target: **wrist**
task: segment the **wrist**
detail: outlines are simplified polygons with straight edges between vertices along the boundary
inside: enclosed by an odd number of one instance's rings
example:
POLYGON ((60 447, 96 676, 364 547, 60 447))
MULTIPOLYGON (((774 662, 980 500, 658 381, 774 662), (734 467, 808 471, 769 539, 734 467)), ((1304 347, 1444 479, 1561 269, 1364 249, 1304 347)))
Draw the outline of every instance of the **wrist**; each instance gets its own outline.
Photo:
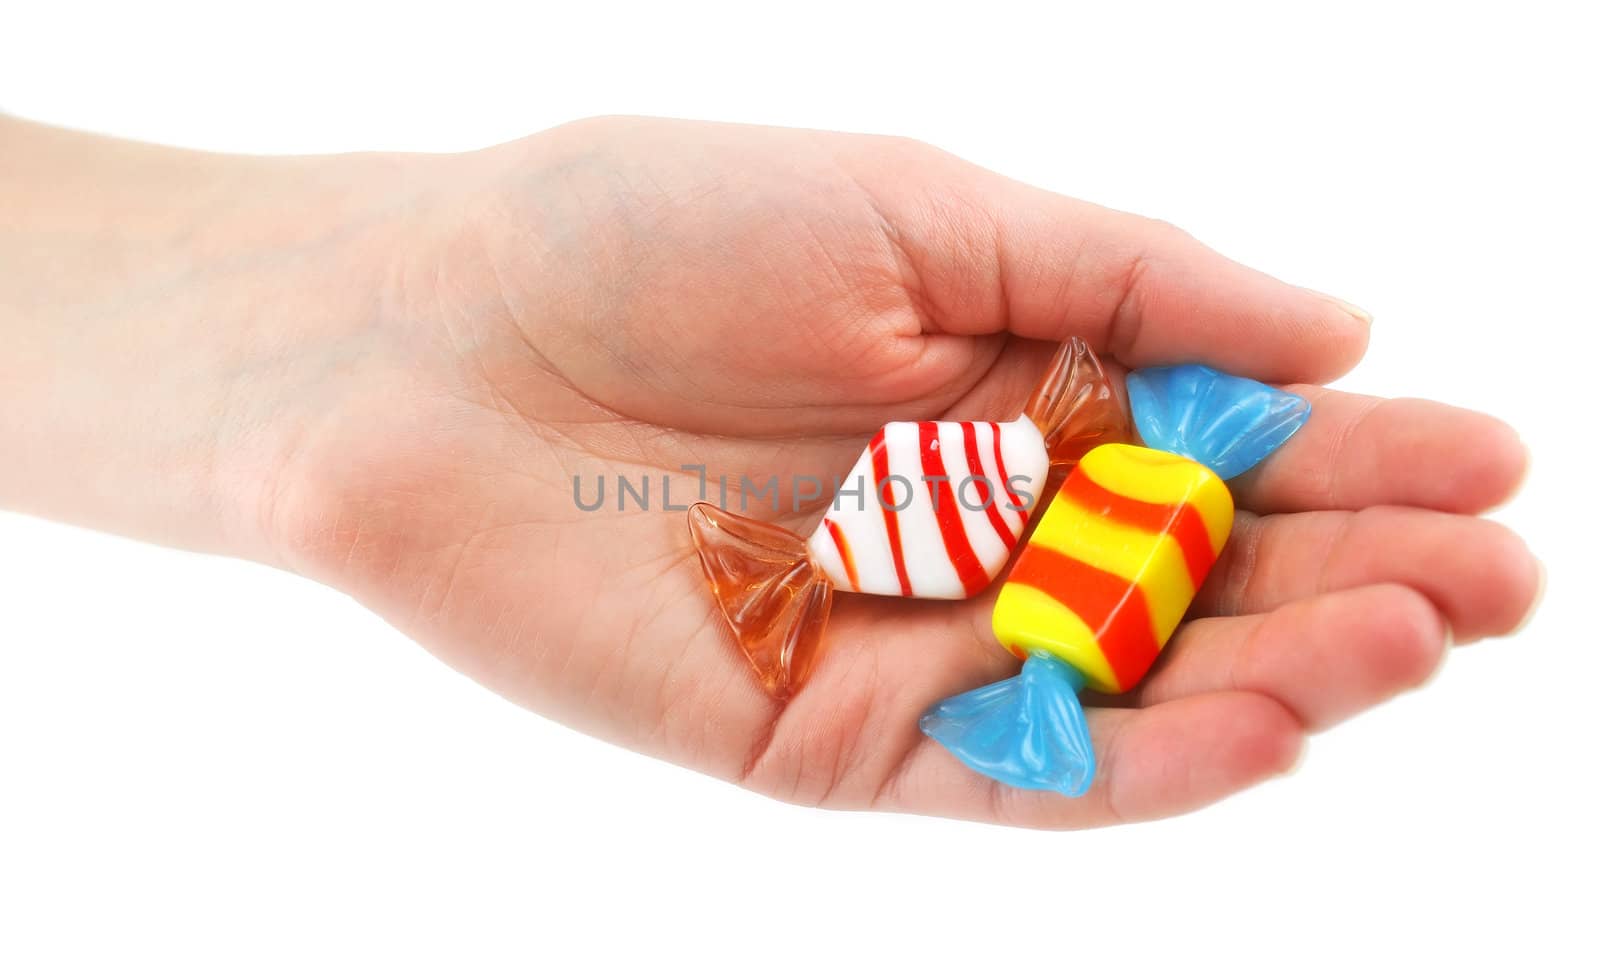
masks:
POLYGON ((132 144, 0 120, 6 151, 0 165, 0 209, 15 218, 0 225, 0 340, 8 345, 0 376, 0 506, 188 548, 282 563, 280 501, 299 446, 340 412, 343 381, 368 355, 394 285, 395 249, 418 211, 406 194, 409 172, 426 158, 374 156, 276 159, 222 156, 132 144))

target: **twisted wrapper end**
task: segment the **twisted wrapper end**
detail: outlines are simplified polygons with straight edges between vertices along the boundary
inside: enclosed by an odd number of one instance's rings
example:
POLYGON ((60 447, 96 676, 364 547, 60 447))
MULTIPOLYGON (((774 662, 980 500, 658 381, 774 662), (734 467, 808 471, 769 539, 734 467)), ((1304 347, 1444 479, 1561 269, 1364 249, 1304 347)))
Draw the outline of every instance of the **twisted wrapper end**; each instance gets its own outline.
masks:
POLYGON ((787 699, 804 684, 815 665, 822 633, 831 609, 833 586, 812 558, 805 540, 784 528, 738 515, 703 502, 692 505, 687 516, 692 539, 718 608, 765 691, 774 698, 787 699))
POLYGON ((1128 443, 1131 439, 1131 427, 1128 415, 1102 364, 1083 338, 1071 337, 1063 342, 1023 412, 1043 435, 1052 466, 1075 464, 1089 450, 1103 443, 1128 443))

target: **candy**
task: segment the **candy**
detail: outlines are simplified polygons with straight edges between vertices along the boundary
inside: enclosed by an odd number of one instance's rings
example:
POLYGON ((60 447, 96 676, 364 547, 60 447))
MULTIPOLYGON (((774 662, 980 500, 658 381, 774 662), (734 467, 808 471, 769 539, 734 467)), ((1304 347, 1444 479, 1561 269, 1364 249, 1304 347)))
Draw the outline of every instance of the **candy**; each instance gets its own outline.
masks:
POLYGON ((1109 444, 1091 450, 1062 485, 1003 586, 992 619, 997 639, 1020 658, 1044 650, 1079 670, 1092 690, 1120 694, 1138 683, 1176 627, 1227 538, 1233 517, 1232 499, 1222 480, 1204 465, 1171 454, 1136 446, 1109 444))
POLYGON ((689 512, 691 534, 716 603, 764 688, 775 697, 787 697, 804 683, 815 663, 834 591, 939 599, 968 598, 985 588, 1003 569, 1044 486, 1051 464, 1071 464, 1094 445, 1127 438, 1127 419, 1100 363, 1080 338, 1064 343, 1021 416, 1009 422, 942 421, 894 422, 881 427, 841 483, 829 510, 809 537, 699 502, 689 512))
POLYGON ((863 486, 882 486, 881 503, 839 505, 842 491, 807 544, 810 551, 836 590, 908 597, 958 600, 983 590, 1004 566, 1021 533, 1033 496, 1043 489, 1049 461, 1044 440, 1030 418, 1006 422, 892 422, 879 430, 842 484, 859 493, 863 486))
POLYGON ((920 727, 972 768, 1013 786, 1080 795, 1093 781, 1094 758, 1078 693, 1083 688, 1113 694, 1128 691, 1142 679, 1182 618, 1225 543, 1232 525, 1233 501, 1223 479, 1243 473, 1275 450, 1305 422, 1310 405, 1301 397, 1198 365, 1136 371, 1128 377, 1130 406, 1145 447, 1110 443, 1087 452, 1059 489, 1001 589, 992 619, 998 641, 1025 661, 1019 676, 939 703, 923 719, 920 727))

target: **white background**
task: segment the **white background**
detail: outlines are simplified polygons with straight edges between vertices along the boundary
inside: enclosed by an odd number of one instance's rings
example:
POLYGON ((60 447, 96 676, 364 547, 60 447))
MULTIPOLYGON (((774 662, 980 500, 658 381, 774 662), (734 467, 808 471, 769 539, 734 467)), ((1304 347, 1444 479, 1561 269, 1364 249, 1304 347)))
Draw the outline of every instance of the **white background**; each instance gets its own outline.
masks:
POLYGON ((1377 315, 1370 357, 1341 387, 1438 398, 1507 416, 1523 430, 1536 462, 1521 498, 1496 515, 1532 541, 1551 573, 1542 614, 1516 638, 1457 650, 1432 685, 1314 741, 1297 774, 1177 821, 1077 834, 1026 833, 961 823, 792 808, 597 742, 520 711, 459 677, 340 594, 257 566, 167 551, 13 516, 0 516, 0 972, 565 971, 612 968, 855 971, 1383 970, 1425 963, 1567 971, 1595 966, 1598 670, 1596 663, 1596 326, 1596 34, 1572 6, 1273 6, 905 7, 737 4, 718 11, 450 3, 404 12, 392 4, 0 4, 0 111, 146 139, 243 152, 470 149, 589 114, 625 112, 905 133, 1062 192, 1170 219, 1232 256, 1363 305, 1377 315))

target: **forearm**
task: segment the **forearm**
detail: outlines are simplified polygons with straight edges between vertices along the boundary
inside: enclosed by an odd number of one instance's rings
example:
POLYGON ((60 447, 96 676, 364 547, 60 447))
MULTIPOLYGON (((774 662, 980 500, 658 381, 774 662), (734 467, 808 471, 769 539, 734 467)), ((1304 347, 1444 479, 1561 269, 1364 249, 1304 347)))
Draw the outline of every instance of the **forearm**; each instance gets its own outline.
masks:
POLYGON ((370 192, 375 179, 396 169, 395 157, 343 157, 332 167, 328 159, 232 157, 135 144, 0 118, 0 401, 0 506, 181 546, 270 559, 272 543, 264 526, 278 478, 302 425, 311 422, 315 373, 338 368, 337 356, 356 352, 348 340, 370 324, 387 250, 372 244, 388 214, 370 192))

